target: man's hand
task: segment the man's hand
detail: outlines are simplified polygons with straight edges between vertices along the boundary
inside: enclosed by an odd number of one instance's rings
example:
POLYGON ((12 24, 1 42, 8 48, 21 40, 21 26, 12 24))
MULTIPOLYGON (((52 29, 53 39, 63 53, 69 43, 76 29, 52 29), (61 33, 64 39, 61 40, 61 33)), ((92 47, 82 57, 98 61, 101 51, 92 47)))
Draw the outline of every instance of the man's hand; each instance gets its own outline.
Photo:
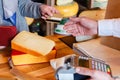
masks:
POLYGON ((76 72, 83 75, 87 75, 91 77, 89 80, 114 80, 109 74, 101 71, 88 69, 89 68, 77 67, 76 70, 76 72))
POLYGON ((40 6, 40 7, 42 15, 43 20, 44 19, 47 19, 49 17, 54 15, 52 14, 56 14, 60 12, 54 8, 54 7, 43 4, 40 6))
POLYGON ((84 17, 79 17, 77 18, 70 18, 70 20, 65 24, 64 28, 67 32, 72 34, 73 36, 84 35, 92 35, 97 34, 97 30, 98 24, 96 20, 95 22, 95 20, 84 17))

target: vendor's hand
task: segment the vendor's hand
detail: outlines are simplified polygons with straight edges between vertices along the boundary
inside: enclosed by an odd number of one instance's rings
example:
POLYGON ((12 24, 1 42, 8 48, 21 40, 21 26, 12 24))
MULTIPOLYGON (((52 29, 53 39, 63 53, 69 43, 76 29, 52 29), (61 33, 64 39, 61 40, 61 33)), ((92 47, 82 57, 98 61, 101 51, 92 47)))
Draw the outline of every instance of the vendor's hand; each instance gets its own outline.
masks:
POLYGON ((43 19, 47 19, 49 17, 54 15, 52 14, 58 14, 60 12, 54 8, 54 7, 43 4, 40 6, 40 7, 42 15, 42 16, 43 19))
POLYGON ((77 18, 70 18, 70 20, 65 24, 64 28, 67 32, 72 34, 73 36, 84 35, 92 35, 97 34, 97 29, 98 25, 97 21, 94 20, 89 18, 83 17, 79 17, 77 18))
POLYGON ((77 67, 76 70, 77 73, 84 75, 90 76, 91 78, 87 80, 114 80, 109 74, 101 71, 93 70, 86 68, 81 67, 77 67))

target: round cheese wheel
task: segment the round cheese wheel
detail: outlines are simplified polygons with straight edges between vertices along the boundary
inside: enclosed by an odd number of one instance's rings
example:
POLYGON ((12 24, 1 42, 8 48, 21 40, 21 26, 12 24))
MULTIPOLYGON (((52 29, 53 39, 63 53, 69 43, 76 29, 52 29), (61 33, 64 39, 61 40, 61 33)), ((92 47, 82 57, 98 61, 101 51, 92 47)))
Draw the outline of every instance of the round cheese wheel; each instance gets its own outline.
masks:
POLYGON ((105 18, 105 14, 106 10, 104 9, 100 9, 102 10, 90 10, 84 11, 79 14, 79 17, 83 16, 91 18, 91 19, 100 20, 105 18))
POLYGON ((74 1, 72 0, 56 0, 56 5, 67 5, 65 4, 71 3, 74 1))
POLYGON ((59 10, 60 14, 62 14, 63 17, 68 17, 75 16, 77 14, 79 6, 78 8, 78 6, 77 1, 76 3, 75 1, 71 3, 66 5, 55 6, 56 9, 59 10))

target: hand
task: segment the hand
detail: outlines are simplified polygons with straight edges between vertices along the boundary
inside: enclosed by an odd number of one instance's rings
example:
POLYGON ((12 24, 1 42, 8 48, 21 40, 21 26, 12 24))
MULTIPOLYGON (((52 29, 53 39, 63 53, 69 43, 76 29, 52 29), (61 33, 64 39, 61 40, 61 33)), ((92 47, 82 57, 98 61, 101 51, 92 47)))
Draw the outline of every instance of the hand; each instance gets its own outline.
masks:
POLYGON ((95 70, 91 70, 87 68, 79 67, 77 67, 76 70, 76 72, 83 75, 87 75, 91 77, 91 78, 87 80, 114 80, 110 75, 104 72, 95 70))
POLYGON ((70 20, 65 24, 64 28, 67 32, 72 34, 73 36, 84 35, 92 35, 97 34, 97 29, 98 25, 97 21, 94 20, 89 18, 83 17, 79 17, 77 18, 70 18, 70 20))
POLYGON ((50 16, 54 16, 52 15, 55 14, 59 13, 58 10, 57 11, 54 7, 43 4, 40 6, 40 7, 42 15, 43 20, 44 19, 46 19, 50 16))

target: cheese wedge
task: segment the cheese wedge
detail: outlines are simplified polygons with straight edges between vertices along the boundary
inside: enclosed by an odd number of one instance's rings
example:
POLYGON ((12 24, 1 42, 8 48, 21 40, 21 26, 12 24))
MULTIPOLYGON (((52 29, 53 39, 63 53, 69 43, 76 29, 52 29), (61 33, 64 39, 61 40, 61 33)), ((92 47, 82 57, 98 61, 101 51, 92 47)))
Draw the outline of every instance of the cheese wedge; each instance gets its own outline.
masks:
POLYGON ((50 53, 50 52, 53 48, 55 46, 55 42, 51 40, 41 36, 35 34, 30 32, 24 31, 21 32, 14 37, 14 39, 12 39, 11 44, 11 48, 15 50, 20 51, 24 53, 29 53, 29 54, 37 56, 46 55, 49 53, 50 53))
POLYGON ((54 48, 50 53, 45 56, 32 56, 34 55, 24 53, 19 51, 13 50, 12 51, 11 57, 12 59, 13 65, 20 65, 33 64, 38 63, 49 62, 50 60, 55 58, 56 54, 56 50, 54 48))

